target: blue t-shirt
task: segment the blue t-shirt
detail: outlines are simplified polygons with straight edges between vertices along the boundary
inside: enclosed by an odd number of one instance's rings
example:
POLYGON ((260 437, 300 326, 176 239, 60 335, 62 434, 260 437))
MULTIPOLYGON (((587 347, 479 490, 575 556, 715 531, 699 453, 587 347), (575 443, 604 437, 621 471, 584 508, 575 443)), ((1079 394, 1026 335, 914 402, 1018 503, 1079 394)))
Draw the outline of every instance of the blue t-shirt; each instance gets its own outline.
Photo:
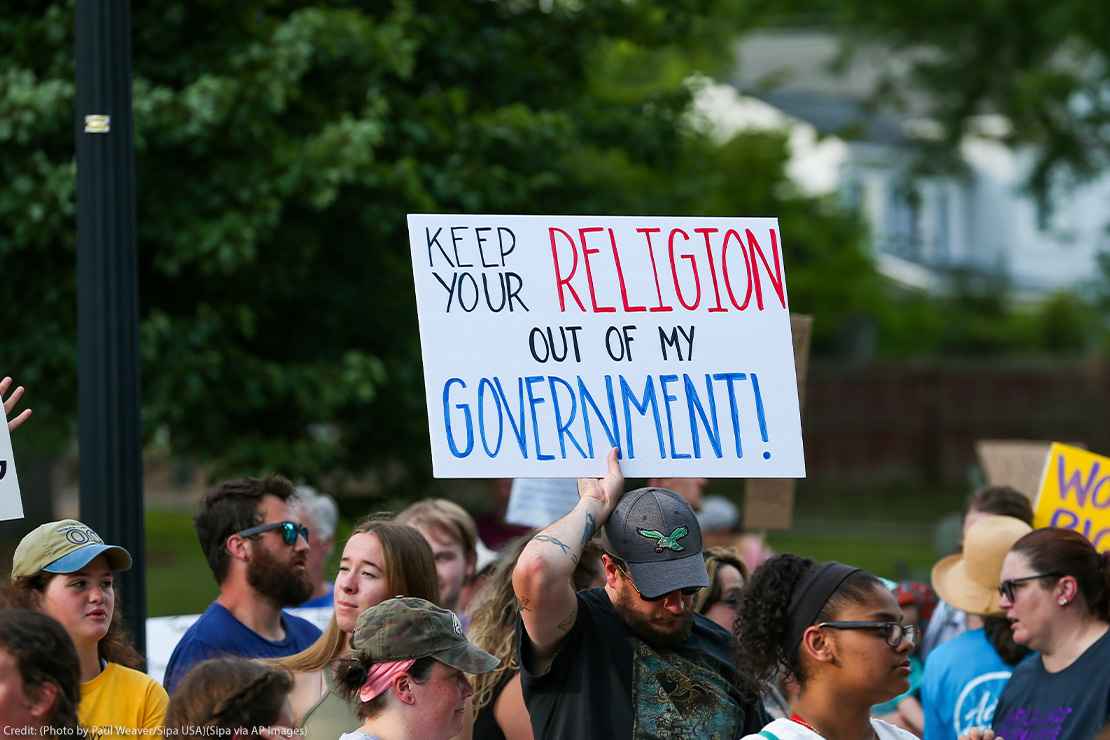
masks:
POLYGON ((334 583, 327 582, 328 589, 326 593, 320 596, 311 598, 303 603, 298 605, 298 608, 329 608, 333 606, 334 590, 334 583))
POLYGON ((965 632, 937 646, 926 660, 921 696, 925 717, 924 740, 955 740, 973 728, 989 729, 1000 697, 1011 675, 1012 668, 1004 662, 988 641, 982 628, 965 632))
POLYGON ((277 658, 295 654, 312 645, 322 633, 310 621, 282 612, 282 623, 285 633, 285 639, 280 641, 269 641, 239 622, 225 607, 214 601, 185 633, 174 649, 167 666, 163 683, 167 691, 172 693, 179 682, 195 664, 209 658, 232 656, 251 658, 277 658))

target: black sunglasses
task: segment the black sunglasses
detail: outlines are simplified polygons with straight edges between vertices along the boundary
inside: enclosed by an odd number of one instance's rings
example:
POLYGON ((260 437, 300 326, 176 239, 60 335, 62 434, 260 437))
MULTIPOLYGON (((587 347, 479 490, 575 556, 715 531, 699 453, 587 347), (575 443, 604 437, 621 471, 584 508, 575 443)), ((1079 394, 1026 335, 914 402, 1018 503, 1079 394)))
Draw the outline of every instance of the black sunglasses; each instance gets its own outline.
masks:
POLYGON ((1050 573, 1038 574, 1018 578, 1008 579, 1001 582, 998 588, 998 593, 1012 603, 1015 599, 1016 593, 1016 587, 1038 579, 1051 577, 1058 578, 1066 574, 1055 572, 1048 572, 1050 573))
MULTIPOLYGON (((615 566, 629 581, 639 596, 641 600, 649 602, 657 602, 663 600, 672 592, 668 592, 654 597, 648 597, 641 593, 637 587, 628 570, 627 565, 623 560, 610 554, 609 556, 615 566)), ((680 593, 685 597, 695 596, 702 588, 695 586, 680 589, 680 593)))
POLYGON ((266 532, 280 529, 283 542, 291 546, 296 543, 298 535, 303 536, 305 542, 309 543, 309 529, 303 525, 290 521, 283 521, 254 526, 240 531, 235 534, 245 538, 252 537, 266 532))
POLYGON ((873 630, 879 632, 889 647, 898 648, 904 640, 916 645, 918 640, 918 627, 914 625, 906 625, 898 622, 886 621, 831 621, 817 624, 818 628, 827 628, 853 630, 858 629, 873 630))

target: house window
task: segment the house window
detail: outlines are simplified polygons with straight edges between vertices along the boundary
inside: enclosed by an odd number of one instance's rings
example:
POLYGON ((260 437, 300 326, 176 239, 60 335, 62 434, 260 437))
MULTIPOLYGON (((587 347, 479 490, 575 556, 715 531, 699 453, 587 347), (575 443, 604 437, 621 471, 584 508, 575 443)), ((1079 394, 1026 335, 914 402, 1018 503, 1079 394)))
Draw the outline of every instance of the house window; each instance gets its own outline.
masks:
POLYGON ((885 251, 900 257, 916 260, 921 259, 921 238, 919 224, 920 198, 910 183, 903 182, 891 187, 887 193, 884 236, 885 251))

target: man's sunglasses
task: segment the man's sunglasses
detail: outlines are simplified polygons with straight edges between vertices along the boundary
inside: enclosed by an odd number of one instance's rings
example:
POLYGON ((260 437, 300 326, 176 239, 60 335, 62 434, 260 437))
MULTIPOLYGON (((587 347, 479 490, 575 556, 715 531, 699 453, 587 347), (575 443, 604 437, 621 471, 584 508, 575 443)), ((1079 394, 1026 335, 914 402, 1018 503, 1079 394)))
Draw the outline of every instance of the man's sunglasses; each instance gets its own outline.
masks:
POLYGON ((820 628, 827 628, 851 630, 861 629, 878 631, 889 647, 898 648, 904 640, 916 645, 918 638, 918 629, 916 625, 906 625, 898 622, 886 621, 832 621, 816 624, 820 628))
POLYGON ((298 523, 290 521, 283 521, 258 525, 240 531, 235 534, 241 537, 248 538, 275 530, 281 530, 281 536, 284 543, 291 546, 296 543, 298 535, 303 537, 307 544, 309 540, 309 531, 307 527, 298 523))
POLYGON ((1064 574, 1056 572, 1048 572, 1050 573, 1038 574, 1018 578, 1008 579, 1001 582, 998 589, 999 594, 1010 602, 1014 602, 1017 588, 1016 587, 1038 579, 1053 577, 1058 578, 1063 576, 1064 574))
MULTIPOLYGON (((668 592, 654 597, 648 597, 641 593, 633 580, 625 562, 616 556, 609 555, 614 565, 628 580, 636 591, 641 600, 649 602, 657 602, 663 600, 672 592, 668 592)), ((702 588, 695 586, 684 588, 679 590, 684 597, 690 597, 696 595, 702 588)))

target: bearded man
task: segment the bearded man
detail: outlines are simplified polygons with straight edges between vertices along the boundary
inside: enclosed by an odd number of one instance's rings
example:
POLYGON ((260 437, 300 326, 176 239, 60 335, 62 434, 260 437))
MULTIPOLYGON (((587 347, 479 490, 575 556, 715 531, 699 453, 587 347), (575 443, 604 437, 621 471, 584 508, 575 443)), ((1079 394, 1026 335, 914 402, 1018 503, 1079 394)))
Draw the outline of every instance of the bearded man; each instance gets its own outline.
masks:
POLYGON ((536 535, 522 552, 512 578, 521 611, 518 626, 522 689, 536 738, 644 738, 671 737, 734 738, 758 731, 768 720, 757 698, 740 690, 728 632, 692 610, 697 591, 709 585, 698 522, 690 505, 673 490, 650 487, 625 493, 616 450, 612 450, 605 478, 579 480, 579 501, 568 515, 536 535), (605 526, 604 587, 575 593, 570 578, 582 549, 601 526, 605 526))
POLYGON ((295 492, 291 483, 278 475, 262 479, 248 478, 226 481, 208 491, 194 520, 199 542, 219 586, 219 596, 179 640, 167 666, 164 685, 170 694, 194 664, 211 657, 275 658, 295 654, 313 644, 321 633, 312 623, 282 611, 286 607, 303 603, 312 593, 312 583, 306 566, 310 535, 290 501, 295 492))

